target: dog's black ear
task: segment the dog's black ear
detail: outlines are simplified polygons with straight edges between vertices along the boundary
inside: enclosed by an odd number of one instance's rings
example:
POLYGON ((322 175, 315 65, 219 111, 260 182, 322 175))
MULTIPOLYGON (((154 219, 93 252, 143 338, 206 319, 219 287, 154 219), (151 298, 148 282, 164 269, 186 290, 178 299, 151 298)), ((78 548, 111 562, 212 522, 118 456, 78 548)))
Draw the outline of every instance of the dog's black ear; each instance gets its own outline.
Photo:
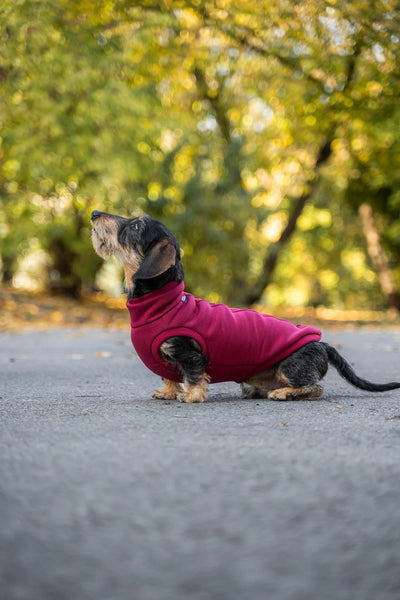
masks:
POLYGON ((141 265, 132 278, 135 280, 146 279, 150 279, 162 274, 175 264, 176 260, 176 251, 173 240, 168 237, 163 239, 152 247, 145 257, 141 265))

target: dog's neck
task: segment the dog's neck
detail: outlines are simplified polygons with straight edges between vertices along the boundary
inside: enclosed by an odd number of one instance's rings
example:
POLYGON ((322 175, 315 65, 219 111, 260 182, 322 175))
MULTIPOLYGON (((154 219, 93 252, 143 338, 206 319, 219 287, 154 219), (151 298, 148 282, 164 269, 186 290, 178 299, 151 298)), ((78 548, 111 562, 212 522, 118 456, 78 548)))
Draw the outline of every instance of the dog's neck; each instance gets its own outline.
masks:
POLYGON ((146 294, 161 288, 172 281, 176 281, 178 282, 183 281, 184 275, 182 265, 179 263, 171 267, 163 273, 150 279, 139 279, 135 280, 135 275, 132 279, 133 286, 128 289, 128 300, 140 297, 146 294))

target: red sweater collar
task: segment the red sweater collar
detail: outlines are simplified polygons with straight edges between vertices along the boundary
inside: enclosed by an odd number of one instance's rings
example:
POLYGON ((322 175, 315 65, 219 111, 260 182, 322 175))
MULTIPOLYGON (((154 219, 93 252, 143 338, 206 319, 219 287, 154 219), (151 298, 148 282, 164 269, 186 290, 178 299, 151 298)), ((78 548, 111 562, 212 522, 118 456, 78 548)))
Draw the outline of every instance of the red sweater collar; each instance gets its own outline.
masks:
POLYGON ((178 303, 181 302, 184 295, 184 282, 173 281, 159 289, 144 295, 138 298, 134 298, 127 301, 127 307, 130 314, 132 327, 139 327, 162 317, 178 303))

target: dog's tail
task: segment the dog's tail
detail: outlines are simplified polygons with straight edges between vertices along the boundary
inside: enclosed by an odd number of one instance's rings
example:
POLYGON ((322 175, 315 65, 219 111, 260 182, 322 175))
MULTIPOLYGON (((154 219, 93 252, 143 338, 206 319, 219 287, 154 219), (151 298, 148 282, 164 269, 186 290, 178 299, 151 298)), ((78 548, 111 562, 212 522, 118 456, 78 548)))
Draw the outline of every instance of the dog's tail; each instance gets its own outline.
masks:
POLYGON ((400 388, 400 382, 394 382, 383 384, 376 384, 358 377, 348 362, 341 356, 337 350, 325 342, 324 345, 327 353, 329 362, 335 367, 341 376, 354 386, 367 391, 376 392, 381 392, 400 388))

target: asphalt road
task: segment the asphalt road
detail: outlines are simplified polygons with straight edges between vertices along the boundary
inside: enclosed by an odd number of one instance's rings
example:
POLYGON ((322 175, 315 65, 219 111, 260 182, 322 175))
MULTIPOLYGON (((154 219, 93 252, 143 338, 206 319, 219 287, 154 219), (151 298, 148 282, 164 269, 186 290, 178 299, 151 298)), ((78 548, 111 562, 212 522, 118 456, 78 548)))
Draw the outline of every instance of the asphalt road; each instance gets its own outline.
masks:
MULTIPOLYGON (((159 384, 134 355, 128 331, 58 330, 17 334, 1 333, 0 341, 0 600, 400 600, 400 390, 377 395, 353 389, 332 370, 326 378, 326 393, 320 400, 283 403, 259 400, 242 400, 235 384, 214 385, 208 403, 193 405, 151 400, 151 390, 159 384)), ((340 346, 362 377, 385 381, 400 379, 400 331, 328 331, 323 339, 340 346)))

